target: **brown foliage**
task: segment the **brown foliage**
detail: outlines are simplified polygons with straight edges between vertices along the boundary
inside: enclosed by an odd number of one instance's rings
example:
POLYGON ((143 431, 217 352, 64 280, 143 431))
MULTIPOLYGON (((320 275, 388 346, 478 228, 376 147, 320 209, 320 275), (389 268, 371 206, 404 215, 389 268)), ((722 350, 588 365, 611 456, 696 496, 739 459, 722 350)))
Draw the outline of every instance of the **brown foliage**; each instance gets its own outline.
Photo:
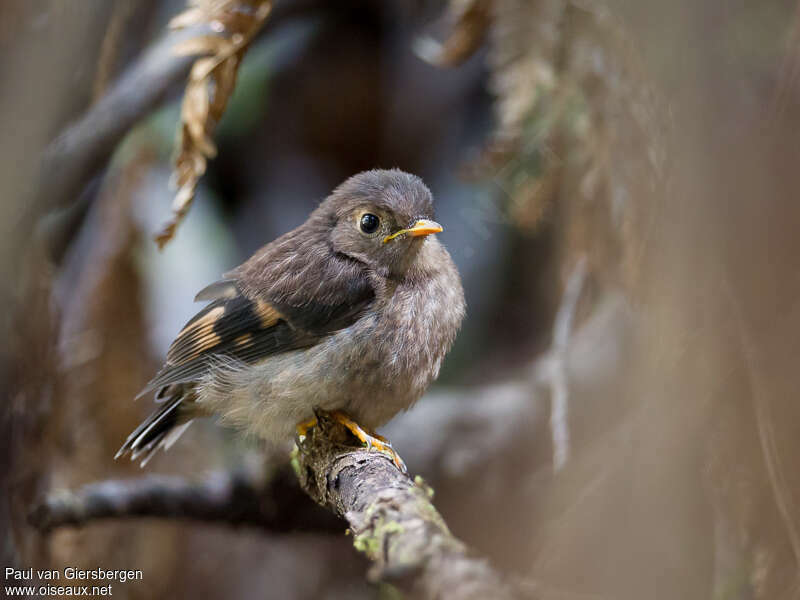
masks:
POLYGON ((177 228, 191 207, 199 180, 205 172, 208 159, 213 158, 217 151, 211 136, 224 112, 235 86, 238 69, 242 58, 250 43, 265 21, 271 9, 270 0, 194 0, 191 7, 170 21, 170 28, 179 29, 192 26, 205 25, 214 33, 198 35, 177 45, 174 52, 183 55, 198 55, 189 75, 181 110, 181 119, 174 162, 174 182, 178 189, 173 204, 173 216, 154 238, 161 249, 173 238, 177 228))

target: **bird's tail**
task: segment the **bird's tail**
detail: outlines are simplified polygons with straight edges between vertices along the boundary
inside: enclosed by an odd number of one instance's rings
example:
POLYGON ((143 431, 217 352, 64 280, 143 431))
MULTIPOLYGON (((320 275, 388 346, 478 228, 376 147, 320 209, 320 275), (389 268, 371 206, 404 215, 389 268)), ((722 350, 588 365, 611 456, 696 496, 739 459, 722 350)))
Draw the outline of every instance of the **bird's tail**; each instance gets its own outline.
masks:
POLYGON ((115 456, 115 460, 130 453, 132 461, 143 456, 140 466, 144 467, 147 463, 160 448, 169 449, 192 422, 191 418, 187 418, 187 411, 182 409, 187 401, 184 390, 180 389, 173 390, 162 389, 157 395, 157 400, 163 402, 163 406, 146 418, 128 437, 115 456))

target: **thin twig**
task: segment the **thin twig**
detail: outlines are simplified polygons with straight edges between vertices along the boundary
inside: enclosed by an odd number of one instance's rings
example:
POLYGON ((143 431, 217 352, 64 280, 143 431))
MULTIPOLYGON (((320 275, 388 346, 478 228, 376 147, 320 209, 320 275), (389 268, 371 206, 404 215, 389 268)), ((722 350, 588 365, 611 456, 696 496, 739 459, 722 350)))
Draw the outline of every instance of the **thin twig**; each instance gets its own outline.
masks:
POLYGON ((786 468, 782 461, 776 438, 770 400, 765 388, 764 380, 760 373, 759 362, 753 336, 746 324, 739 302, 728 281, 725 281, 723 286, 731 304, 741 349, 754 402, 758 435, 770 484, 779 513, 785 526, 798 570, 800 573, 800 525, 794 515, 794 503, 791 491, 786 479, 786 468))
POLYGON ((576 309, 583 290, 586 274, 586 259, 583 255, 577 262, 568 280, 554 323, 553 342, 549 355, 539 365, 538 379, 549 384, 551 391, 551 406, 550 425, 553 444, 553 466, 555 471, 561 470, 568 460, 570 443, 569 436, 568 413, 569 394, 567 379, 567 352, 571 337, 576 309))

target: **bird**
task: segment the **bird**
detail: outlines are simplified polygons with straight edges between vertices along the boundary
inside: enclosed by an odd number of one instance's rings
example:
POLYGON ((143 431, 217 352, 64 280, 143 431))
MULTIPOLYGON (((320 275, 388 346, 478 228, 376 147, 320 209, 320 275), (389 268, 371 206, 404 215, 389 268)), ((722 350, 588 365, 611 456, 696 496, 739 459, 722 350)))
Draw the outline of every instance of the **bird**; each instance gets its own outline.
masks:
POLYGON ((404 472, 406 468, 388 440, 374 432, 399 412, 410 408, 437 377, 443 360, 453 344, 466 312, 460 274, 446 249, 434 235, 444 230, 435 220, 432 193, 419 177, 397 169, 375 169, 351 176, 324 199, 303 224, 265 245, 249 259, 199 292, 194 299, 208 304, 182 328, 168 350, 164 365, 136 398, 152 393, 159 406, 128 437, 114 458, 129 455, 144 466, 160 448, 169 449, 196 417, 217 415, 223 423, 274 444, 307 434, 321 410, 352 432, 366 447, 387 453, 404 472))

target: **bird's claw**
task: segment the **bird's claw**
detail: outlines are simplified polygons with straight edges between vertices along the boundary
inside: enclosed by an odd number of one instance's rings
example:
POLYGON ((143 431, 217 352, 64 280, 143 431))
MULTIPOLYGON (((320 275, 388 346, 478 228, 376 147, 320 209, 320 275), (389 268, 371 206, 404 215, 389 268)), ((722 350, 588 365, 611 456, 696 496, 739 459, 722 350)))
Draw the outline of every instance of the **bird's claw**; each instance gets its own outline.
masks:
MULTIPOLYGON (((408 473, 407 467, 402 459, 393 448, 391 443, 384 437, 376 433, 368 432, 346 414, 340 411, 333 411, 328 414, 332 420, 340 424, 346 428, 360 441, 365 445, 368 451, 376 450, 390 457, 397 468, 404 474, 408 473)), ((296 426, 298 436, 301 437, 305 436, 309 430, 318 424, 318 418, 314 418, 300 423, 296 426)))
POLYGON ((375 449, 389 456, 400 471, 407 475, 408 472, 407 467, 402 459, 389 442, 384 439, 379 439, 377 436, 368 436, 366 440, 362 440, 366 445, 368 451, 375 449))
POLYGON ((318 422, 316 416, 314 418, 301 422, 296 425, 296 431, 298 438, 304 438, 307 434, 309 430, 316 426, 318 422))

